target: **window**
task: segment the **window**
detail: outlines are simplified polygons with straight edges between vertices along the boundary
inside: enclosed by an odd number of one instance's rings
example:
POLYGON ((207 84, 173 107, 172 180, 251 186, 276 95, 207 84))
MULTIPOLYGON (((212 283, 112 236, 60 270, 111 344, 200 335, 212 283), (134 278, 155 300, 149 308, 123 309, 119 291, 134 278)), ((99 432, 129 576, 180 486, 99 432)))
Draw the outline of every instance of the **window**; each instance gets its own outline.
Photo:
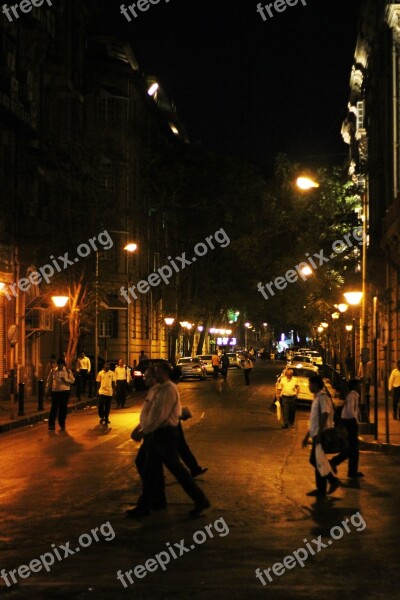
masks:
POLYGON ((99 189, 103 191, 114 193, 115 191, 115 172, 113 167, 111 163, 108 163, 101 165, 100 169, 99 178, 99 189))
POLYGON ((103 123, 114 123, 116 119, 116 99, 109 96, 104 97, 100 98, 99 105, 99 120, 103 123))
POLYGON ((363 101, 358 101, 357 104, 357 122, 356 126, 357 130, 364 129, 365 117, 365 102, 363 101))
POLYGON ((108 310, 99 320, 99 338, 114 338, 118 337, 118 310, 108 310))

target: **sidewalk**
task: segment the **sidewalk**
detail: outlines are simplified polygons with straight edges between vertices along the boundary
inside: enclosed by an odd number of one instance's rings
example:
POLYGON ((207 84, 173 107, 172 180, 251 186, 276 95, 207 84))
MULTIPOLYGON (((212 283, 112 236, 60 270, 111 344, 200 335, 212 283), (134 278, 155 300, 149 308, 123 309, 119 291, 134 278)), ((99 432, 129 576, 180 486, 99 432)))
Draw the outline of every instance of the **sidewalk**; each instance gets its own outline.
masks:
MULTIPOLYGON (((392 397, 389 398, 389 443, 386 442, 385 404, 384 395, 383 390, 378 390, 378 434, 376 440, 374 433, 363 432, 363 429, 368 429, 360 423, 360 431, 359 435, 360 449, 378 452, 382 452, 389 454, 400 455, 400 420, 394 420, 392 414, 392 397)), ((371 386, 370 401, 370 422, 374 423, 374 390, 371 386)), ((333 397, 339 394, 332 386, 329 380, 326 379, 325 382, 333 397)))

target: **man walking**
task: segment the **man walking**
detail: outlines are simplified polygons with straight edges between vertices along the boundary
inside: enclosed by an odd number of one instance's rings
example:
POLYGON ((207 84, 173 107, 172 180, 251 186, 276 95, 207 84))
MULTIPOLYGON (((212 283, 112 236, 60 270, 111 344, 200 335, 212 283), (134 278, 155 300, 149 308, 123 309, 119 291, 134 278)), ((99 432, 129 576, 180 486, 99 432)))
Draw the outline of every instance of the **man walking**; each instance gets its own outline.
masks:
POLYGON ((250 358, 249 356, 246 356, 243 362, 244 376, 246 385, 250 385, 250 374, 253 367, 253 362, 250 358))
POLYGON ((282 408, 283 422, 282 428, 286 429, 290 427, 295 428, 296 402, 299 394, 300 388, 293 376, 293 369, 287 369, 284 376, 281 377, 277 385, 277 389, 278 397, 281 401, 282 408))
POLYGON ((332 472, 325 476, 321 475, 317 467, 316 456, 316 448, 317 444, 321 444, 321 433, 327 429, 333 427, 334 422, 333 419, 334 413, 333 402, 323 390, 324 384, 322 377, 317 374, 309 378, 309 386, 310 392, 314 394, 314 399, 312 404, 309 425, 309 429, 304 438, 302 445, 303 448, 307 446, 309 437, 312 437, 312 448, 310 458, 310 463, 315 469, 316 489, 307 493, 307 496, 316 497, 320 499, 326 497, 326 493, 331 494, 338 488, 340 484, 339 480, 332 472), (328 480, 330 485, 327 493, 326 489, 328 480))
POLYGON ((80 395, 86 393, 86 386, 91 369, 91 363, 90 358, 86 356, 84 352, 81 352, 80 356, 77 360, 76 365, 76 369, 78 376, 78 398, 80 398, 80 395))
POLYGON ((109 417, 112 399, 116 387, 115 382, 115 373, 110 370, 110 366, 108 362, 105 362, 103 369, 97 374, 98 400, 98 414, 100 418, 100 425, 110 425, 109 417))
POLYGON ((195 502, 194 508, 190 512, 190 516, 197 516, 210 506, 210 502, 180 461, 178 452, 179 434, 178 427, 181 410, 180 397, 176 386, 170 379, 170 369, 168 364, 159 364, 156 369, 156 378, 159 385, 150 404, 148 412, 143 424, 143 432, 146 439, 146 462, 143 475, 143 491, 136 508, 127 511, 127 516, 135 518, 141 518, 150 514, 152 498, 159 496, 160 484, 159 478, 160 470, 160 465, 164 464, 175 477, 184 490, 195 502))
POLYGON ((226 380, 229 366, 229 358, 227 355, 226 351, 224 351, 224 352, 221 359, 221 371, 223 379, 226 380))
POLYGON ((393 407, 393 420, 399 420, 398 409, 399 402, 400 398, 400 361, 397 361, 397 368, 393 369, 390 375, 389 382, 389 391, 392 391, 393 407))
POLYGON ((70 394, 71 385, 76 381, 70 369, 66 368, 64 357, 57 360, 57 367, 50 372, 47 380, 46 389, 46 394, 51 394, 51 403, 52 401, 48 424, 48 428, 51 432, 55 430, 55 421, 57 417, 61 432, 65 430, 65 425, 67 413, 67 407, 70 394))
POLYGON ((216 351, 212 357, 213 375, 214 380, 218 378, 219 367, 220 365, 220 360, 217 352, 216 351))
POLYGON ((131 379, 130 369, 124 364, 122 359, 119 359, 117 366, 115 368, 116 393, 117 405, 118 408, 124 408, 125 406, 126 398, 128 390, 128 385, 131 379))

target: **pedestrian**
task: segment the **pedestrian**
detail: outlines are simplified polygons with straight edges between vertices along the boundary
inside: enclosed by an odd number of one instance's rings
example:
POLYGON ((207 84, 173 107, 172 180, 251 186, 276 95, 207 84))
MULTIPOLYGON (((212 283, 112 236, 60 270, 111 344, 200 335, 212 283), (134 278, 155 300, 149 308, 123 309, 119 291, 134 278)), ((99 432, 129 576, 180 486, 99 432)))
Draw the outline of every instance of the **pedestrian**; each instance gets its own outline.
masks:
POLYGON ((363 473, 358 471, 359 455, 358 430, 358 424, 359 404, 361 392, 359 379, 351 379, 348 383, 348 388, 349 392, 346 398, 341 414, 341 421, 347 431, 348 437, 348 448, 345 449, 329 461, 334 472, 337 473, 337 467, 348 458, 348 477, 352 479, 363 477, 363 473))
POLYGON ((71 370, 66 368, 64 357, 57 360, 57 367, 52 370, 49 374, 46 385, 46 393, 47 395, 51 394, 51 406, 48 424, 48 428, 51 432, 55 430, 55 422, 57 417, 61 432, 65 430, 65 425, 67 413, 67 409, 71 386, 76 381, 71 370))
POLYGON ((400 399, 400 361, 397 361, 397 368, 393 369, 390 375, 389 382, 389 391, 392 391, 393 413, 393 420, 399 420, 398 408, 400 399))
POLYGON ((246 385, 250 385, 250 373, 253 367, 253 361, 248 357, 250 356, 246 356, 243 362, 244 376, 246 385))
POLYGON ((309 386, 310 392, 314 394, 314 399, 312 403, 309 425, 309 429, 304 438, 302 445, 303 448, 307 446, 309 437, 312 437, 312 448, 310 458, 310 463, 315 469, 316 489, 307 493, 307 496, 311 496, 319 498, 324 498, 327 494, 332 494, 340 485, 339 479, 331 472, 327 475, 323 476, 319 473, 316 460, 316 448, 317 444, 321 444, 321 433, 327 429, 333 427, 334 423, 334 412, 333 403, 324 390, 324 382, 321 376, 315 374, 309 378, 309 386), (330 486, 327 492, 327 483, 329 480, 330 486))
MULTIPOLYGON (((358 373, 358 378, 363 386, 365 393, 365 405, 361 404, 360 408, 361 414, 361 421, 365 422, 369 422, 370 406, 370 387, 372 382, 373 376, 373 366, 371 360, 364 362, 361 360, 359 364, 358 373)), ((362 399, 362 393, 361 395, 361 401, 362 399)))
POLYGON ((119 359, 116 367, 115 368, 116 393, 117 407, 120 408, 124 408, 126 400, 128 389, 129 384, 131 380, 131 375, 130 370, 124 363, 122 359, 119 359))
POLYGON ((77 396, 79 397, 86 392, 86 387, 89 375, 91 371, 91 363, 90 358, 85 355, 85 352, 81 352, 80 356, 77 360, 76 365, 76 369, 78 376, 77 396))
POLYGON ((219 367, 220 365, 220 360, 217 352, 216 351, 212 357, 213 375, 214 380, 218 378, 219 367))
POLYGON ((146 446, 146 461, 143 476, 143 491, 136 507, 126 512, 128 517, 142 518, 148 515, 152 508, 152 500, 160 488, 160 464, 165 465, 175 477, 184 490, 195 502, 194 508, 190 512, 190 516, 197 516, 211 505, 202 490, 196 484, 193 478, 180 461, 178 452, 179 434, 178 430, 179 418, 182 412, 179 393, 177 387, 170 379, 170 369, 167 364, 163 363, 156 367, 155 374, 159 385, 151 402, 143 427, 144 437, 148 436, 146 446))
MULTIPOLYGON (((190 471, 193 478, 198 476, 207 472, 208 468, 201 467, 192 452, 185 439, 181 421, 191 418, 182 414, 187 411, 183 411, 179 421, 178 430, 179 434, 178 447, 179 456, 190 471)), ((154 368, 148 368, 144 375, 145 382, 148 389, 148 393, 142 408, 140 416, 140 422, 141 428, 145 427, 146 421, 152 402, 159 387, 156 380, 154 368)), ((151 508, 156 510, 161 509, 166 507, 165 487, 162 464, 161 466, 161 475, 159 471, 156 476, 159 482, 155 494, 151 501, 151 508)), ((146 461, 146 447, 148 436, 144 436, 143 441, 135 460, 136 467, 140 476, 143 480, 146 461)), ((174 373, 170 372, 171 379, 174 380, 174 373)))
POLYGON ((221 358, 221 371, 223 379, 226 380, 229 366, 229 358, 225 350, 221 358))
POLYGON ((285 374, 278 380, 277 387, 277 395, 281 402, 283 421, 282 429, 286 429, 290 427, 294 428, 295 426, 296 404, 300 389, 296 379, 293 376, 293 369, 286 369, 285 374))
POLYGON ((98 409, 98 414, 100 418, 100 425, 110 425, 109 417, 112 399, 116 387, 115 382, 115 373, 111 371, 109 362, 105 362, 102 370, 98 372, 97 379, 98 409))
POLYGON ((142 350, 140 351, 139 360, 139 364, 142 361, 147 361, 148 359, 147 355, 146 355, 144 350, 142 350))

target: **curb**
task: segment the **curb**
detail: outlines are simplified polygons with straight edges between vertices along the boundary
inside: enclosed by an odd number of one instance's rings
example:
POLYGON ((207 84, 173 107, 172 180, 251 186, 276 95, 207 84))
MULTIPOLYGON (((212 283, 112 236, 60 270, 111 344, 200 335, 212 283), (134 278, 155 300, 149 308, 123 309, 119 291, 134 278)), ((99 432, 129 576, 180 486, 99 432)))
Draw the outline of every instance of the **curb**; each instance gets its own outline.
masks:
MULTIPOLYGON (((50 413, 50 409, 38 412, 31 415, 23 416, 8 422, 0 424, 0 433, 2 433, 33 424, 40 422, 48 418, 50 413)), ((68 406, 67 414, 84 408, 91 405, 96 402, 96 398, 94 396, 93 398, 82 400, 68 406)))
POLYGON ((400 456, 400 445, 395 445, 377 441, 371 442, 365 440, 359 437, 359 449, 362 450, 371 451, 376 453, 380 453, 395 456, 400 456))

